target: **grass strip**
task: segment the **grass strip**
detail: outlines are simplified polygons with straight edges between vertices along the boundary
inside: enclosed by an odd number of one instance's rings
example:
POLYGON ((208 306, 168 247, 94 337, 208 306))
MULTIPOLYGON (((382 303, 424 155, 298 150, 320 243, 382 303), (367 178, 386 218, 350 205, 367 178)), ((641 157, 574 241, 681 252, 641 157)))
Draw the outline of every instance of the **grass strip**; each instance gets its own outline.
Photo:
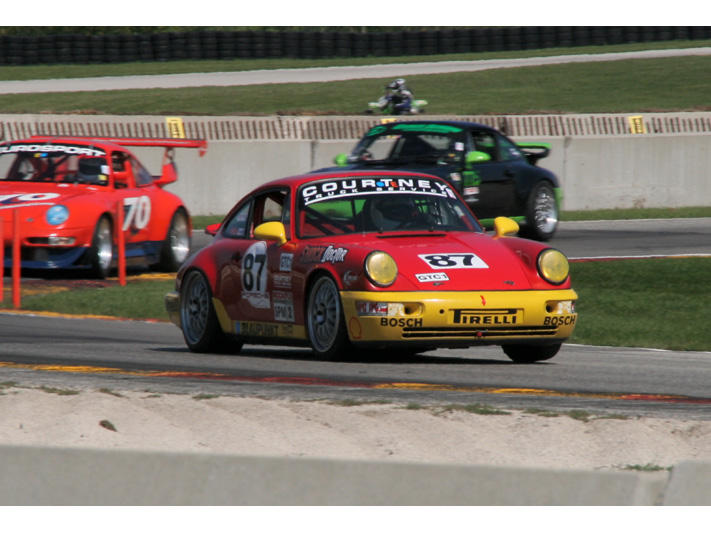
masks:
MULTIPOLYGON (((575 263, 571 265, 574 288, 579 296, 577 307, 579 318, 571 342, 591 345, 641 347, 687 351, 711 351, 711 339, 703 325, 711 322, 711 308, 708 304, 708 288, 711 284, 711 258, 681 258, 677 259, 647 259, 620 261, 575 263)), ((148 280, 132 277, 124 288, 116 284, 103 288, 79 288, 57 292, 35 291, 22 297, 22 309, 27 311, 65 313, 70 315, 122 317, 126 318, 168 320, 163 303, 163 296, 174 289, 174 280, 148 280)), ((4 300, 0 308, 12 309, 12 302, 6 287, 4 300)))

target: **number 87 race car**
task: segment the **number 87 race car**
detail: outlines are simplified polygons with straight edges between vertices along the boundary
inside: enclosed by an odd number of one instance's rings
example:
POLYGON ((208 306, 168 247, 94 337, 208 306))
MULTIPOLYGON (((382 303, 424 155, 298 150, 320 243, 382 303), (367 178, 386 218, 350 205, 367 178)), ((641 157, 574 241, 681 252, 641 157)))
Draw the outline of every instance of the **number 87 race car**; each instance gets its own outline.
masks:
POLYGON ((500 345, 512 361, 525 363, 551 359, 572 332, 578 315, 575 311, 576 293, 571 289, 568 260, 562 253, 541 243, 509 236, 519 229, 512 219, 498 218, 494 237, 487 235, 460 196, 447 182, 435 176, 405 172, 349 171, 291 177, 265 184, 238 203, 221 223, 206 230, 214 236, 212 243, 191 257, 178 271, 175 290, 164 297, 170 319, 181 328, 191 352, 239 351, 244 343, 309 345, 319 359, 345 358, 361 349, 395 349, 409 354, 445 347, 500 345))
POLYGON ((118 206, 122 202, 127 265, 156 265, 165 271, 176 271, 188 256, 192 233, 191 220, 187 209, 177 196, 164 190, 164 186, 177 180, 177 173, 173 159, 174 147, 197 148, 204 154, 207 142, 179 139, 133 139, 35 136, 29 139, 0 143, 0 218, 4 219, 5 267, 11 265, 12 224, 15 213, 20 217, 21 268, 51 269, 76 268, 89 270, 95 277, 105 278, 116 261, 118 206), (161 176, 152 176, 125 146, 164 147, 165 153, 161 176))

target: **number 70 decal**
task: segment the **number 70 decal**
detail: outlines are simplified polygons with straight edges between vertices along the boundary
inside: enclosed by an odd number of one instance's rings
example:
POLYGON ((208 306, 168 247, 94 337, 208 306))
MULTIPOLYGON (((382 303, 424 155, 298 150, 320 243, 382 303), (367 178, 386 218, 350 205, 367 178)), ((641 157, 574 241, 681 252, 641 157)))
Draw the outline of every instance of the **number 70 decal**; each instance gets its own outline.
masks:
POLYGON ((144 229, 148 224, 150 220, 151 210, 151 204, 149 196, 141 196, 139 197, 130 197, 124 199, 124 207, 125 215, 123 227, 123 231, 128 230, 132 225, 139 230, 144 229))

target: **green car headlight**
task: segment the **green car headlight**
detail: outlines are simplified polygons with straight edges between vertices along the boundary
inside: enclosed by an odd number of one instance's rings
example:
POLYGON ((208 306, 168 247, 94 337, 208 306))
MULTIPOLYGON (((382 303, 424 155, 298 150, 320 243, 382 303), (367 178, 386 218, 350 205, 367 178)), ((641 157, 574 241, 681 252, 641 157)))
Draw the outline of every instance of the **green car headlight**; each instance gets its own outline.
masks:
POLYGON ((565 255, 559 251, 554 249, 546 249, 539 254, 537 263, 539 272, 542 277, 551 284, 558 285, 566 281, 569 275, 570 270, 569 263, 565 255))
POLYGON ((377 286, 382 287, 386 287, 394 283, 398 273, 397 265, 394 259, 387 253, 379 251, 374 251, 369 254, 365 261, 365 272, 370 281, 377 286))

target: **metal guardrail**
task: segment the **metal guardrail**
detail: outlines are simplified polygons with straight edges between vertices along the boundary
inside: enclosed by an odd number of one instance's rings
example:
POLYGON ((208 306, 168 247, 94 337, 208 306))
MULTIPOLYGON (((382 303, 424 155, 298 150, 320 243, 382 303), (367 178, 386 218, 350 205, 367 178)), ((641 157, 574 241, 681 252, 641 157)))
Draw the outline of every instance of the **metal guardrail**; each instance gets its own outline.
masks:
POLYGON ((477 122, 496 128, 513 137, 531 137, 564 136, 577 137, 623 135, 711 134, 711 112, 680 113, 516 115, 435 116, 429 115, 394 117, 368 116, 281 116, 259 117, 230 116, 174 117, 146 116, 68 115, 0 115, 0 140, 8 141, 26 138, 35 134, 77 136, 162 138, 180 136, 210 140, 354 140, 359 138, 369 129, 385 120, 461 120, 477 122), (176 120, 179 125, 179 134, 175 128, 176 120))

